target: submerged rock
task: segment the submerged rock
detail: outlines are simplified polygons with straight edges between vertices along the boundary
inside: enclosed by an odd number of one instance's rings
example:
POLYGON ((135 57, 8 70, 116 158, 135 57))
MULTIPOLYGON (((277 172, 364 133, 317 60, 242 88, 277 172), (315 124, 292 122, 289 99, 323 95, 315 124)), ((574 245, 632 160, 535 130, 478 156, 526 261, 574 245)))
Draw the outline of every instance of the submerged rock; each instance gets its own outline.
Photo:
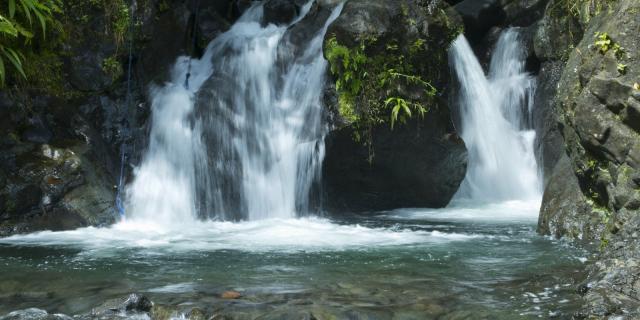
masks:
POLYGON ((240 292, 234 291, 226 291, 221 294, 221 298, 224 299, 238 299, 243 296, 242 295, 240 292))
POLYGON ((0 316, 0 320, 71 320, 74 318, 61 314, 50 314, 43 310, 35 308, 29 308, 29 309, 14 311, 7 314, 3 316, 0 316))

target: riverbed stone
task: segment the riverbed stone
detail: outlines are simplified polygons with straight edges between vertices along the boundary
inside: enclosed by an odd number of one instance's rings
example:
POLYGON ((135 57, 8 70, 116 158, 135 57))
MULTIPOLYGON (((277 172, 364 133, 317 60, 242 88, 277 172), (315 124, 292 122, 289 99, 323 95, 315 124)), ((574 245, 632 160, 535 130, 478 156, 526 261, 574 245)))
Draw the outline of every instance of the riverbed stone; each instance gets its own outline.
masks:
POLYGON ((242 295, 240 292, 234 291, 226 291, 221 294, 221 298, 224 299, 229 299, 233 300, 234 299, 238 299, 242 297, 242 295))

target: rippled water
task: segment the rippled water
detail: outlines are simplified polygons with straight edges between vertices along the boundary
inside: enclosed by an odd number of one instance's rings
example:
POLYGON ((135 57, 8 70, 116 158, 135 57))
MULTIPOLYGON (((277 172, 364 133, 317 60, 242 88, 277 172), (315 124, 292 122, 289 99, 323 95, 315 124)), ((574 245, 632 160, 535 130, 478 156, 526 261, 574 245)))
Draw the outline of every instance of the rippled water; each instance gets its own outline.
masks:
POLYGON ((463 205, 443 210, 405 209, 368 216, 353 216, 331 219, 270 220, 240 223, 212 222, 195 224, 171 230, 150 224, 128 221, 106 229, 89 228, 66 232, 46 232, 0 239, 0 313, 30 307, 71 314, 86 313, 106 300, 137 292, 148 295, 155 303, 180 308, 195 307, 243 318, 253 318, 260 314, 276 319, 299 318, 303 315, 386 319, 390 318, 495 319, 532 318, 568 315, 576 308, 575 283, 580 280, 584 253, 561 243, 538 236, 535 232, 535 209, 526 203, 511 202, 470 208, 463 205), (228 301, 217 298, 226 290, 237 290, 245 296, 240 300, 228 301))

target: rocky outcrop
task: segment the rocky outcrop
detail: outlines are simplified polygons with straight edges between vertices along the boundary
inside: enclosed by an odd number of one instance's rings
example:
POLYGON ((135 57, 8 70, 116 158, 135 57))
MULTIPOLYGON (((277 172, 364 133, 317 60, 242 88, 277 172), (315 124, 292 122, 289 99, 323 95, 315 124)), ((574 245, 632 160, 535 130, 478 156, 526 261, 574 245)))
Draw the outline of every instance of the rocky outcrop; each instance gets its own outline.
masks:
POLYGON ((327 153, 323 168, 325 199, 326 209, 339 212, 381 210, 405 207, 420 207, 439 208, 447 205, 457 190, 466 173, 467 155, 464 143, 455 133, 448 110, 433 110, 422 120, 413 121, 402 127, 392 130, 385 126, 375 127, 373 135, 374 139, 372 147, 375 153, 373 161, 369 162, 369 149, 353 139, 353 129, 345 128, 332 132, 327 138, 327 153))
POLYGON ((465 25, 465 35, 472 44, 480 44, 484 42, 483 38, 490 32, 492 28, 502 26, 513 26, 524 27, 532 25, 542 18, 547 4, 550 0, 466 0, 462 1, 448 1, 462 17, 465 25))
MULTIPOLYGON (((137 22, 133 42, 131 96, 127 94, 128 43, 126 34, 118 34, 114 28, 116 24, 128 26, 128 16, 119 16, 107 8, 108 1, 70 3, 63 20, 65 37, 47 42, 41 56, 33 56, 28 64, 48 66, 40 70, 33 70, 29 81, 0 91, 0 206, 0 236, 43 230, 64 230, 87 226, 107 225, 116 221, 118 214, 115 208, 116 187, 120 173, 120 148, 124 145, 128 164, 136 163, 146 139, 146 126, 149 110, 146 100, 147 89, 151 83, 164 81, 172 64, 180 54, 197 53, 211 39, 227 29, 247 5, 240 1, 219 0, 203 2, 197 11, 195 1, 178 0, 174 1, 148 1, 133 12, 137 22), (62 52, 56 56, 48 52, 62 52), (193 34, 197 40, 193 47, 193 34)), ((131 173, 131 168, 127 165, 125 173, 131 173)))
MULTIPOLYGON (((323 167, 324 208, 334 212, 382 210, 401 207, 445 207, 456 192, 466 172, 466 149, 453 126, 450 110, 441 100, 449 85, 449 74, 446 50, 460 28, 460 18, 448 7, 439 7, 438 3, 382 1, 354 1, 347 2, 341 15, 328 30, 327 38, 358 52, 363 46, 368 79, 384 79, 386 70, 380 71, 377 65, 384 64, 388 69, 401 70, 406 67, 395 58, 402 56, 411 65, 408 72, 415 72, 412 76, 426 79, 438 89, 440 97, 429 99, 413 88, 403 87, 396 93, 405 99, 428 105, 429 111, 422 117, 416 115, 405 124, 397 124, 392 130, 388 119, 391 115, 391 108, 380 107, 386 98, 371 98, 368 93, 360 93, 353 110, 333 83, 329 84, 326 97, 333 129, 326 138, 326 156, 323 167)), ((374 95, 384 91, 390 96, 395 89, 380 88, 374 95)), ((363 87, 377 86, 364 80, 363 87)), ((342 76, 338 73, 334 73, 334 80, 342 76)))
MULTIPOLYGON (((576 12, 557 14, 560 7, 552 1, 540 26, 536 40, 536 55, 551 61, 566 61, 551 105, 555 111, 557 131, 561 133, 565 152, 556 157, 560 159, 550 172, 541 211, 539 228, 540 232, 592 244, 599 248, 599 258, 589 269, 589 275, 581 290, 584 295, 584 308, 576 317, 583 318, 601 318, 617 316, 634 318, 640 315, 640 295, 637 291, 639 268, 638 238, 640 205, 640 134, 636 115, 640 99, 640 86, 637 79, 640 74, 639 44, 636 37, 640 30, 640 3, 632 0, 622 0, 612 3, 599 2, 593 7, 578 3, 576 12), (577 43, 571 39, 582 39, 577 43)), ((545 163, 545 170, 554 162, 549 161, 545 163)))
POLYGON ((543 171, 545 186, 553 173, 555 167, 566 152, 562 132, 562 125, 560 121, 560 112, 556 107, 555 101, 558 85, 564 69, 571 48, 576 46, 582 37, 583 31, 576 16, 559 12, 556 3, 552 2, 547 7, 547 12, 540 20, 530 27, 532 34, 532 47, 533 55, 540 65, 538 72, 538 84, 534 101, 533 116, 536 133, 536 148, 538 156, 538 161, 543 171))
MULTIPOLYGON (((561 127, 567 152, 582 192, 585 196, 590 207, 602 214, 602 220, 596 223, 607 226, 609 230, 614 231, 624 224, 626 216, 618 214, 626 210, 638 210, 636 197, 639 190, 635 177, 639 168, 638 155, 640 148, 640 141, 633 117, 638 101, 638 90, 634 88, 640 67, 638 63, 638 43, 632 35, 640 30, 640 22, 637 15, 625 13, 637 9, 638 3, 631 1, 620 1, 612 10, 593 17, 584 33, 584 37, 575 50, 571 52, 560 81, 555 102, 560 115, 559 123, 561 127), (596 42, 601 39, 594 35, 597 31, 605 41, 610 43, 610 48, 604 48, 596 42)), ((600 239, 595 234, 593 239, 600 239)))

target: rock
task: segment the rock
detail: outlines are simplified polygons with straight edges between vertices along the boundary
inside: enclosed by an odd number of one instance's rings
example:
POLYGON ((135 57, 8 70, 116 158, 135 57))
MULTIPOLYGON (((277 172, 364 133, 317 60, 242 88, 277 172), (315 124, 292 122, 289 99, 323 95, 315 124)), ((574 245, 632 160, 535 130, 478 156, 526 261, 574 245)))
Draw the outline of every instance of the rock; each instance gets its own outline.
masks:
POLYGON ((149 39, 146 44, 139 54, 138 60, 140 64, 144 78, 148 81, 156 81, 161 82, 167 80, 170 67, 176 60, 178 56, 190 52, 193 45, 193 42, 189 36, 191 12, 183 2, 169 1, 166 10, 150 12, 145 18, 149 21, 157 19, 156 22, 144 24, 142 31, 145 39, 149 39))
POLYGON ((629 127, 639 133, 640 133, 640 102, 634 99, 629 98, 626 104, 626 108, 623 114, 623 122, 629 127))
POLYGON ((587 204, 587 200, 582 193, 578 180, 573 171, 569 157, 565 154, 562 154, 555 167, 549 175, 549 179, 544 192, 538 225, 538 232, 545 235, 549 235, 587 242, 593 239, 596 239, 602 234, 604 227, 595 223, 601 219, 598 212, 592 211, 591 207, 587 204))
POLYGON ((268 0, 264 5, 264 14, 262 23, 265 25, 272 23, 278 25, 285 25, 293 21, 298 15, 300 11, 300 6, 296 4, 295 0, 268 0))
POLYGON ((236 291, 226 291, 221 294, 221 298, 224 299, 228 299, 232 300, 234 299, 238 299, 242 297, 242 294, 236 291))
POLYGON ((284 36, 286 40, 280 43, 280 47, 278 49, 278 59, 283 62, 292 60, 300 57, 309 39, 312 39, 315 35, 324 25, 331 14, 334 6, 330 4, 319 4, 318 2, 314 2, 308 14, 293 26, 289 27, 284 36))
POLYGON ((529 26, 542 18, 545 12, 545 7, 551 1, 547 0, 501 0, 501 6, 505 14, 505 24, 516 26, 529 26))
POLYGON ((464 0, 454 6, 455 10, 462 16, 465 27, 465 34, 471 43, 478 43, 489 29, 494 26, 501 25, 504 21, 506 17, 505 13, 498 0, 464 0))
POLYGON ((582 37, 583 31, 577 19, 572 14, 557 14, 551 13, 556 2, 550 2, 547 8, 547 12, 541 20, 537 23, 535 35, 533 40, 535 55, 539 60, 544 61, 554 60, 552 61, 566 60, 571 52, 571 48, 578 44, 582 37))
POLYGON ((375 128, 373 149, 375 153, 372 164, 367 161, 369 149, 353 139, 353 133, 349 128, 331 132, 327 138, 327 154, 323 165, 324 203, 327 209, 334 212, 384 210, 402 207, 427 207, 436 208, 446 206, 457 190, 466 173, 467 155, 464 143, 455 133, 450 133, 452 128, 446 126, 446 119, 450 116, 444 111, 432 110, 426 115, 425 120, 392 130, 386 127, 375 128))
MULTIPOLYGON (((637 231, 639 226, 640 193, 636 179, 640 173, 640 137, 637 130, 637 105, 633 87, 640 73, 640 44, 636 39, 640 29, 640 3, 633 0, 623 0, 607 5, 598 13, 580 10, 578 28, 584 27, 584 37, 572 48, 573 41, 566 36, 555 37, 550 34, 574 34, 554 25, 552 12, 547 13, 536 38, 536 53, 541 59, 556 60, 568 58, 558 85, 553 105, 558 113, 557 123, 562 132, 566 153, 553 171, 546 188, 541 210, 539 229, 543 233, 590 242, 599 247, 597 261, 589 266, 589 274, 583 286, 584 306, 575 317, 592 319, 621 317, 636 318, 640 313, 638 282, 640 259, 637 231), (596 32, 606 33, 613 43, 625 48, 622 54, 610 50, 603 52, 594 46, 596 32), (619 72, 617 64, 626 64, 626 72, 619 72), (562 47, 566 48, 566 55, 560 54, 562 47)), ((554 6, 552 1, 546 11, 554 6)), ((574 21, 569 26, 576 26, 574 21)))
POLYGON ((153 306, 152 302, 145 296, 133 293, 129 296, 123 304, 122 308, 126 311, 146 312, 150 312, 153 306))
POLYGON ((39 309, 35 308, 30 308, 28 309, 20 310, 11 312, 3 316, 0 316, 0 320, 71 320, 74 318, 61 314, 49 314, 44 310, 39 309))
POLYGON ((193 308, 188 314, 188 320, 208 320, 206 313, 202 310, 198 308, 193 308))
POLYGON ((627 100, 631 97, 631 93, 633 89, 631 85, 622 84, 619 80, 609 78, 609 79, 598 77, 594 77, 589 84, 589 91, 598 98, 602 104, 606 105, 613 113, 618 114, 626 107, 627 100))
MULTIPOLYGON (((341 114, 336 86, 332 83, 326 87, 325 103, 329 112, 330 126, 333 130, 326 138, 326 155, 323 165, 323 207, 333 212, 386 210, 392 208, 411 206, 441 207, 447 205, 464 177, 466 170, 466 148, 456 134, 449 108, 438 100, 426 102, 431 106, 423 119, 416 118, 391 130, 388 123, 373 125, 370 132, 371 149, 364 145, 365 136, 357 143, 354 138, 358 126, 341 114)), ((346 3, 341 16, 328 28, 327 37, 334 37, 338 43, 349 48, 359 47, 361 43, 367 43, 366 55, 380 61, 392 60, 387 54, 387 44, 396 42, 399 49, 393 55, 412 57, 412 71, 430 81, 444 95, 448 88, 450 79, 446 61, 448 48, 461 23, 459 16, 447 7, 421 7, 422 2, 368 1, 353 0, 346 3), (422 43, 424 50, 416 57, 404 51, 416 43, 422 43), (423 43, 417 39, 429 39, 423 43)), ((369 104, 355 105, 355 112, 366 115, 372 112, 369 104)), ((419 99, 429 100, 416 94, 419 99)))
POLYGON ((93 92, 100 92, 105 90, 113 84, 114 79, 103 71, 102 65, 104 60, 110 57, 114 53, 114 48, 109 47, 107 48, 100 48, 95 50, 88 48, 78 48, 78 52, 74 54, 70 60, 70 81, 73 86, 80 91, 93 92))
POLYGON ((102 319, 124 318, 146 316, 152 312, 158 312, 153 306, 153 303, 145 296, 135 293, 123 298, 117 298, 106 301, 99 306, 92 309, 91 313, 89 318, 93 319, 97 318, 102 319))
POLYGON ((327 33, 329 35, 335 34, 337 38, 342 40, 341 43, 345 43, 347 46, 352 47, 357 45, 366 37, 373 37, 378 38, 388 33, 392 25, 393 18, 399 14, 399 8, 390 6, 383 1, 377 0, 375 1, 350 1, 346 3, 340 16, 332 25, 327 33))
POLYGON ((559 160, 565 152, 564 140, 562 136, 562 128, 559 124, 560 114, 556 108, 555 104, 555 100, 557 85, 562 74, 563 62, 552 60, 541 63, 534 100, 533 112, 532 116, 533 118, 534 128, 536 132, 535 149, 537 153, 538 164, 542 167, 544 186, 549 180, 555 167, 559 160))

